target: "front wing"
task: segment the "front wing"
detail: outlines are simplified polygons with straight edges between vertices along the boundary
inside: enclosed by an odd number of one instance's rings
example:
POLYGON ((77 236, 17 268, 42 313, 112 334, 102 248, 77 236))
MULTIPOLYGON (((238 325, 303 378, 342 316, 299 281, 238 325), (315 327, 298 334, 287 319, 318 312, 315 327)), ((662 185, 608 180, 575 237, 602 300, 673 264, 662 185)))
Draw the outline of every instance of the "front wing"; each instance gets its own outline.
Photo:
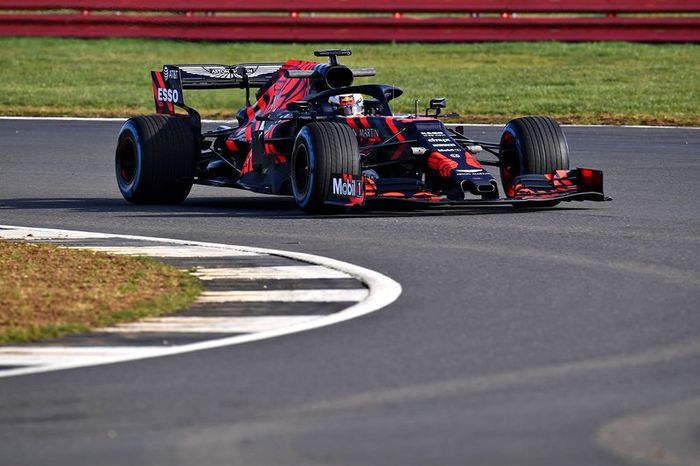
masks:
POLYGON ((507 204, 522 206, 546 206, 558 201, 592 201, 599 202, 612 200, 603 193, 603 171, 581 168, 569 170, 560 170, 546 175, 523 175, 515 178, 506 198, 490 199, 465 198, 460 200, 420 189, 420 184, 413 180, 391 180, 387 182, 378 182, 363 175, 363 191, 355 190, 347 196, 337 192, 326 202, 332 205, 354 206, 363 205, 375 201, 399 201, 433 205, 467 205, 482 206, 507 204))

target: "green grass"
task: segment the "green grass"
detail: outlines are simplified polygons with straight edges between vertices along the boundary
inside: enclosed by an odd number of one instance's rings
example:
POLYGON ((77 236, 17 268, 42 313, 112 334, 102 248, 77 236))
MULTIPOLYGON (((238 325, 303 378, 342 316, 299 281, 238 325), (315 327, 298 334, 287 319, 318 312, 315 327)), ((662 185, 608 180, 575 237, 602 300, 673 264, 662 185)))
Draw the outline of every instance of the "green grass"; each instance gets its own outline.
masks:
MULTIPOLYGON (((551 115, 564 122, 700 125, 700 45, 687 44, 567 43, 544 42, 540 43, 417 44, 351 45, 354 55, 343 61, 352 66, 374 66, 379 70, 375 81, 398 85, 406 92, 396 103, 395 112, 411 112, 413 98, 421 99, 423 106, 432 97, 448 97, 448 111, 460 112, 462 121, 485 122, 503 122, 512 117, 533 114, 551 115)), ((290 58, 313 59, 313 49, 349 46, 344 44, 219 43, 121 39, 91 40, 17 38, 0 38, 0 112, 7 115, 125 116, 153 112, 149 70, 161 68, 164 63, 213 63, 274 62, 290 58)), ((206 117, 231 117, 243 104, 243 93, 236 90, 220 91, 188 91, 186 101, 206 117)))
POLYGON ((201 282, 191 275, 148 258, 109 255, 90 251, 62 248, 50 245, 0 241, 0 344, 14 343, 54 338, 73 333, 84 332, 92 328, 107 326, 151 316, 164 315, 187 307, 202 291, 201 282))

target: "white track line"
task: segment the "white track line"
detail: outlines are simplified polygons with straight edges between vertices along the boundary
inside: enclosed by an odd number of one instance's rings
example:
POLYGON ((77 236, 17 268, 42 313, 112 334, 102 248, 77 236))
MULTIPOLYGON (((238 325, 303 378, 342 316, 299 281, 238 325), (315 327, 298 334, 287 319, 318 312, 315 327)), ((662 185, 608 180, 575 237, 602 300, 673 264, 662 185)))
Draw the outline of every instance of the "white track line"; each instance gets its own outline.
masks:
POLYGON ((364 299, 368 294, 368 290, 362 289, 319 289, 315 290, 275 290, 253 291, 205 291, 196 302, 201 303, 253 302, 343 302, 358 301, 364 299))
MULTIPOLYGON (((125 122, 128 118, 120 117, 43 117, 21 116, 0 116, 0 120, 17 120, 40 121, 66 121, 89 122, 125 122)), ((200 122, 210 124, 222 124, 235 122, 234 119, 228 120, 216 120, 204 119, 200 122)))
POLYGON ((307 266, 277 266, 255 267, 225 268, 197 268, 193 274, 202 280, 235 279, 327 279, 352 278, 349 274, 335 270, 329 270, 328 268, 320 266, 309 265, 307 266))
MULTIPOLYGON (((62 366, 74 364, 77 359, 90 365, 100 364, 104 361, 133 356, 137 352, 144 355, 159 356, 168 348, 160 347, 132 347, 128 346, 108 347, 86 347, 28 346, 5 346, 0 348, 0 365, 52 366, 62 366)), ((0 372, 0 377, 5 376, 5 372, 10 372, 10 370, 0 372)))
MULTIPOLYGON (((272 330, 190 344, 155 349, 145 348, 137 353, 113 353, 93 360, 69 361, 65 360, 55 365, 11 369, 0 372, 0 377, 23 375, 103 364, 109 364, 161 356, 179 354, 252 342, 319 328, 356 318, 373 312, 395 301, 401 293, 401 287, 399 283, 375 271, 333 259, 309 254, 269 249, 190 241, 129 235, 119 235, 50 229, 0 225, 0 237, 13 236, 25 239, 71 239, 114 238, 149 241, 178 245, 218 248, 234 251, 274 255, 322 266, 347 274, 361 281, 367 286, 367 290, 358 290, 366 294, 361 301, 339 312, 272 330), (19 236, 18 231, 23 232, 25 236, 19 236), (13 229, 10 233, 4 229, 13 229), (33 235, 27 238, 27 234, 33 235)), ((71 352, 78 349, 70 347, 71 352)), ((51 348, 52 353, 57 349, 51 348)))
POLYGON ((192 333, 247 333, 269 331, 298 324, 323 317, 318 315, 297 315, 293 316, 267 316, 245 317, 170 317, 145 319, 141 321, 123 324, 117 326, 94 330, 98 332, 113 333, 145 332, 192 333))
POLYGON ((168 258, 204 258, 227 257, 259 256, 262 254, 244 251, 237 251, 233 252, 227 249, 188 245, 175 249, 171 246, 159 246, 125 247, 91 246, 86 247, 74 246, 69 246, 70 248, 85 249, 111 254, 128 255, 146 256, 168 258))
MULTIPOLYGON (((72 117, 41 117, 19 116, 0 116, 0 120, 57 121, 74 121, 97 122, 124 122, 127 118, 104 118, 72 117)), ((672 126, 658 126, 636 125, 610 125, 594 124, 590 125, 574 124, 566 125, 565 123, 564 127, 601 127, 599 128, 613 127, 647 129, 700 129, 700 127, 672 126)), ((504 127, 506 122, 498 124, 465 123, 445 124, 449 127, 461 126, 470 127, 504 127)), ((202 123, 213 124, 229 124, 234 120, 202 120, 202 123)))
POLYGON ((71 232, 60 230, 42 230, 22 227, 18 227, 11 230, 4 230, 0 231, 1 235, 3 239, 43 240, 62 240, 79 239, 83 240, 92 239, 104 239, 114 237, 111 235, 100 233, 85 232, 85 236, 78 237, 71 232))

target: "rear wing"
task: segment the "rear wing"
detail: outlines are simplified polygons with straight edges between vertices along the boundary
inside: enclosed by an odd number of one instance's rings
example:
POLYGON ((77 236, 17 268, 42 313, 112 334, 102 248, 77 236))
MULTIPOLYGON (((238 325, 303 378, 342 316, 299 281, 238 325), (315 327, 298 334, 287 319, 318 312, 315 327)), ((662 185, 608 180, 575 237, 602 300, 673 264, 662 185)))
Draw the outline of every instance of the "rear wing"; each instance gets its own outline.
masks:
MULTIPOLYGON (((237 88, 246 90, 246 102, 250 106, 250 88, 263 88, 284 66, 280 63, 265 63, 261 64, 249 64, 227 65, 213 64, 165 65, 161 71, 152 71, 152 81, 157 113, 174 114, 174 106, 182 107, 191 115, 196 114, 195 110, 185 105, 183 95, 183 89, 220 89, 237 88)), ((316 64, 313 69, 300 70, 294 69, 285 70, 285 76, 289 78, 309 78, 321 80, 327 88, 351 87, 354 77, 367 77, 376 75, 374 68, 350 69, 337 63, 337 58, 333 64, 316 64)), ((320 51, 321 53, 336 52, 337 51, 320 51)))
POLYGON ((212 65, 166 65, 163 69, 163 73, 179 70, 183 89, 203 89, 246 88, 246 77, 250 87, 257 88, 263 87, 283 65, 279 63, 269 63, 267 64, 212 65))
POLYGON ((233 88, 246 89, 251 87, 258 88, 263 87, 278 71, 283 64, 269 64, 209 65, 204 64, 188 65, 165 65, 162 71, 151 71, 152 81, 157 113, 174 114, 174 105, 185 109, 191 114, 196 112, 184 104, 183 89, 222 89, 233 88))

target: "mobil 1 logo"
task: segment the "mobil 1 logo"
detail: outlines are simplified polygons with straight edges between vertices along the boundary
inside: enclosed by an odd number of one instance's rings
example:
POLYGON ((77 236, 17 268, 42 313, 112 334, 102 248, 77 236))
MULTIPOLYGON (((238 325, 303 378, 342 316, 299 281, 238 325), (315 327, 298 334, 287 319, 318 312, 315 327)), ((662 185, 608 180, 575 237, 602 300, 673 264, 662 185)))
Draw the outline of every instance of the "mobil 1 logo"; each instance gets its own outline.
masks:
POLYGON ((349 203, 353 204, 362 203, 364 199, 364 184, 362 176, 355 176, 345 173, 340 174, 334 174, 331 179, 330 195, 328 200, 334 202, 339 202, 345 204, 349 203))

